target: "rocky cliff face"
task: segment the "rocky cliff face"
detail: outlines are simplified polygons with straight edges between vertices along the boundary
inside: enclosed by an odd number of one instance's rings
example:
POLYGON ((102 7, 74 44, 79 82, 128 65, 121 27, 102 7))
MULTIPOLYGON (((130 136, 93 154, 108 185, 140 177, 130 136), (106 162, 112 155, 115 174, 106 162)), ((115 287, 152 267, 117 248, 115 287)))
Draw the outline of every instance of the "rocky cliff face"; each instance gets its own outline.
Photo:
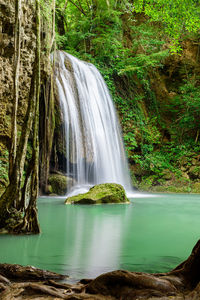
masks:
MULTIPOLYGON (((7 178, 6 174, 7 166, 8 150, 10 145, 11 127, 11 115, 13 100, 13 73, 14 45, 14 35, 15 13, 15 0, 0 0, 0 78, 0 154, 1 158, 0 165, 0 184, 6 185, 7 178)), ((34 1, 30 0, 22 0, 22 5, 21 24, 22 28, 20 69, 19 84, 19 95, 18 124, 19 128, 23 125, 24 117, 26 112, 28 95, 29 94, 31 78, 33 70, 33 63, 35 56, 36 39, 35 32, 35 14, 34 1)))
MULTIPOLYGON (((0 132, 1 136, 10 136, 9 125, 9 119, 12 106, 13 94, 12 96, 13 84, 13 66, 14 44, 14 34, 13 32, 15 19, 14 14, 14 9, 15 1, 11 0, 5 1, 1 0, 0 5, 1 16, 0 17, 0 62, 2 71, 0 77, 0 84, 1 88, 0 93, 1 109, 0 132)), ((26 111, 27 101, 32 73, 33 61, 34 61, 36 40, 35 33, 35 23, 33 11, 34 11, 33 1, 22 0, 22 13, 21 17, 22 23, 22 33, 20 69, 19 91, 20 89, 19 98, 19 125, 23 125, 23 118, 26 111)))

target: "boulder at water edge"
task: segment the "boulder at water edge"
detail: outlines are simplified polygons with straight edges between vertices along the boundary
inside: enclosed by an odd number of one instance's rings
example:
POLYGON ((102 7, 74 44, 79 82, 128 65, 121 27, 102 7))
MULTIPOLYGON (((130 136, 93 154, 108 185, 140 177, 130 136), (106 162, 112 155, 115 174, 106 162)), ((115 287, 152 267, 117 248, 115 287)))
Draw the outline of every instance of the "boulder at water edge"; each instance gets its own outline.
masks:
POLYGON ((61 174, 50 174, 48 179, 49 187, 50 194, 53 194, 63 196, 66 194, 67 190, 67 188, 71 187, 73 184, 73 179, 61 174))
POLYGON ((113 183, 107 183, 103 184, 100 184, 95 186, 90 189, 87 193, 81 194, 67 198, 65 202, 67 204, 95 204, 116 203, 129 203, 129 199, 126 196, 126 194, 124 189, 121 185, 113 183))

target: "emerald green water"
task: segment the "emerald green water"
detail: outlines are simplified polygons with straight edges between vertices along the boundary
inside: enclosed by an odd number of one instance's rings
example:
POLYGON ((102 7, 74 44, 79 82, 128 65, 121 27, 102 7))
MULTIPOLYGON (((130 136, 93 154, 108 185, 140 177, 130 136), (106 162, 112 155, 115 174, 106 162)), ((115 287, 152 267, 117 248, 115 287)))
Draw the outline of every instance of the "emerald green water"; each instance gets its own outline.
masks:
POLYGON ((81 278, 94 277, 104 272, 116 269, 125 269, 133 271, 161 272, 170 270, 186 258, 190 253, 193 246, 200 237, 200 195, 186 195, 174 194, 168 195, 164 194, 153 197, 143 197, 132 199, 131 204, 123 205, 76 206, 63 204, 64 199, 58 198, 42 198, 38 199, 39 215, 42 231, 41 235, 33 236, 0 236, 0 262, 15 263, 26 265, 32 265, 70 275, 72 280, 81 278))

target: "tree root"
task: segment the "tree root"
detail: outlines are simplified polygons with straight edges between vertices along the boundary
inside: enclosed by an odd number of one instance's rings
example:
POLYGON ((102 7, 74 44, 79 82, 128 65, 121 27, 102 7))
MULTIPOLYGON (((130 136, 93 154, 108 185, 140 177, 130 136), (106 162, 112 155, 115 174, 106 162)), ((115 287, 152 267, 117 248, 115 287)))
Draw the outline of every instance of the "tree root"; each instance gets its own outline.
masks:
POLYGON ((94 296, 86 294, 79 294, 75 293, 70 289, 68 290, 58 289, 51 286, 48 286, 41 283, 33 283, 30 282, 26 283, 18 283, 12 284, 12 286, 7 287, 0 295, 0 299, 3 300, 24 299, 42 299, 39 297, 43 296, 43 299, 59 299, 78 300, 85 299, 90 300, 113 299, 109 297, 107 298, 103 298, 100 296, 94 296))
POLYGON ((133 272, 123 271, 124 270, 115 271, 101 275, 86 285, 86 292, 92 294, 110 295, 118 299, 148 299, 151 297, 158 297, 160 298, 168 296, 176 296, 187 292, 189 294, 191 290, 194 290, 194 294, 199 296, 199 300, 200 298, 200 239, 193 249, 191 254, 186 261, 185 261, 169 273, 151 274, 133 272))
POLYGON ((23 267, 19 265, 0 264, 0 300, 18 300, 41 299, 52 300, 58 299, 79 300, 83 299, 88 300, 128 300, 145 299, 154 300, 158 299, 167 300, 200 300, 200 239, 193 249, 191 254, 188 259, 171 271, 167 273, 151 274, 135 272, 130 272, 122 270, 115 271, 100 275, 96 279, 92 280, 83 279, 78 283, 74 285, 53 281, 63 279, 64 276, 53 272, 45 271, 32 267, 23 267), (30 280, 25 282, 25 280, 30 280))
POLYGON ((39 280, 55 279, 60 280, 65 278, 68 277, 54 272, 46 271, 48 270, 43 270, 30 266, 23 267, 23 266, 15 264, 0 264, 0 275, 4 276, 7 278, 17 280, 36 280, 41 281, 39 280))
POLYGON ((191 254, 190 255, 187 260, 182 263, 173 270, 167 274, 177 276, 180 278, 181 277, 185 286, 188 288, 186 289, 193 289, 196 287, 200 280, 200 240, 199 240, 194 247, 191 254))
POLYGON ((6 284, 10 284, 10 281, 5 277, 1 275, 0 276, 0 283, 6 284))
POLYGON ((0 292, 4 291, 6 288, 6 286, 2 283, 0 281, 0 292))
POLYGON ((57 289, 53 287, 42 285, 44 284, 37 283, 33 283, 30 282, 26 283, 17 283, 12 285, 12 288, 9 288, 5 290, 2 294, 3 297, 10 294, 11 292, 11 290, 17 291, 18 289, 18 295, 28 293, 26 294, 35 293, 39 295, 40 295, 44 294, 59 298, 64 299, 65 299, 65 295, 63 295, 63 293, 57 289))

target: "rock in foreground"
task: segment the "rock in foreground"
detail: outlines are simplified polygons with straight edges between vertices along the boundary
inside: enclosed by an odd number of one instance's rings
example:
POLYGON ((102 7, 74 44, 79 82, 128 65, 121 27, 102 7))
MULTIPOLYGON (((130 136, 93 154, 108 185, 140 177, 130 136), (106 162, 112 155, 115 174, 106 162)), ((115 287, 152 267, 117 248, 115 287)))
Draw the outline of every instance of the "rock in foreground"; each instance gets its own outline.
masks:
POLYGON ((121 185, 113 183, 106 183, 104 184, 100 184, 95 186, 90 189, 87 193, 81 194, 67 198, 65 202, 67 204, 95 204, 116 203, 128 203, 129 201, 127 197, 124 189, 121 185))
POLYGON ((191 254, 186 261, 183 262, 173 270, 167 273, 151 274, 136 272, 132 272, 121 270, 114 271, 103 274, 94 279, 84 279, 74 285, 59 281, 64 277, 55 273, 34 268, 29 266, 25 267, 17 265, 0 264, 0 300, 53 300, 57 299, 80 300, 146 300, 200 300, 200 239, 193 249, 191 254))

